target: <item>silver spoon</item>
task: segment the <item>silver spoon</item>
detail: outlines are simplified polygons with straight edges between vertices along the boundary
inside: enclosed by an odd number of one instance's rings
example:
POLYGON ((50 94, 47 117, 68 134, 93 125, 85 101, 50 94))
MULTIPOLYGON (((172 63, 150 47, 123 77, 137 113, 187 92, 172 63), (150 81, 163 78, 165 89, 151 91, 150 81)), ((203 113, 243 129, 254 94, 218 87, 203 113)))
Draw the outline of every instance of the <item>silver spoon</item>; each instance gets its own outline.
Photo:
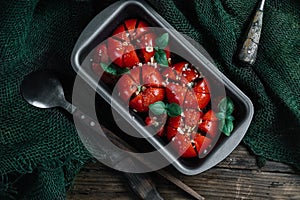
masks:
MULTIPOLYGON (((62 107, 74 116, 79 118, 85 126, 83 127, 85 132, 89 132, 91 134, 98 134, 100 128, 104 131, 107 137, 118 145, 127 147, 127 144, 107 129, 88 116, 83 113, 73 105, 65 99, 64 92, 62 86, 60 82, 52 73, 45 71, 36 71, 26 76, 22 82, 21 87, 21 92, 25 100, 30 104, 36 107, 45 108, 62 107)), ((128 180, 131 188, 141 199, 149 199, 161 200, 163 199, 158 192, 154 184, 148 176, 144 174, 123 173, 128 180)), ((100 156, 108 160, 114 165, 131 165, 135 163, 130 157, 124 155, 117 151, 110 151, 103 149, 103 151, 99 152, 100 156)))

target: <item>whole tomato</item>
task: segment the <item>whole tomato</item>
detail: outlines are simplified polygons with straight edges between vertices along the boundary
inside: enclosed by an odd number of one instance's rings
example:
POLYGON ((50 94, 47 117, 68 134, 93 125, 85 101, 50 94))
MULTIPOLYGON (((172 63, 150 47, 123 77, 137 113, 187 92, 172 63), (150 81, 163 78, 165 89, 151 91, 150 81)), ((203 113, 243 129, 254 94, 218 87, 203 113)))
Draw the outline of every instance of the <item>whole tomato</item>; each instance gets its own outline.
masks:
POLYGON ((113 36, 108 39, 108 45, 109 55, 112 61, 117 65, 122 68, 131 68, 139 63, 144 63, 150 61, 150 58, 154 56, 155 51, 154 50, 156 34, 152 32, 147 23, 143 21, 135 19, 129 19, 124 21, 124 23, 118 26, 113 33, 113 36))
POLYGON ((147 112, 149 109, 149 105, 154 103, 158 101, 163 101, 165 94, 165 90, 163 86, 163 80, 161 75, 158 69, 150 65, 144 64, 145 65, 135 67, 129 71, 129 73, 123 75, 119 80, 117 84, 117 88, 119 93, 120 98, 125 102, 129 102, 129 107, 138 112, 147 112))

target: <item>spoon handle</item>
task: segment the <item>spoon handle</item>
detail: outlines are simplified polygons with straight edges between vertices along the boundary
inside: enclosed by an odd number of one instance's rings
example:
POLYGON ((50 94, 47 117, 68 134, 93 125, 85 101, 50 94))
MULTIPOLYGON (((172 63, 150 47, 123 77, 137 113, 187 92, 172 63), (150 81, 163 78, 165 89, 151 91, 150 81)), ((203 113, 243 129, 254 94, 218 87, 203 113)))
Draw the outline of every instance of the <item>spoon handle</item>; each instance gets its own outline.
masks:
MULTIPOLYGON (((93 151, 98 158, 104 159, 109 162, 110 165, 116 168, 125 168, 132 167, 140 161, 134 159, 134 157, 117 150, 111 149, 109 145, 106 148, 106 145, 102 143, 97 145, 97 141, 102 139, 98 136, 107 137, 111 141, 118 147, 128 151, 133 151, 132 147, 131 147, 124 141, 109 130, 87 115, 78 109, 74 109, 73 116, 78 119, 81 123, 77 125, 80 131, 84 131, 85 134, 90 134, 85 139, 89 140, 93 140, 90 144, 87 140, 86 142, 89 146, 88 149, 93 151), (105 136, 99 131, 101 130, 104 132, 105 136), (99 147, 102 148, 99 153, 99 147)), ((161 200, 163 199, 160 195, 151 179, 147 174, 143 173, 124 173, 125 177, 126 177, 131 188, 139 198, 147 200, 161 200)), ((80 134, 82 138, 83 134, 80 134)))
POLYGON ((247 35, 247 36, 244 42, 241 50, 238 56, 239 56, 240 61, 241 61, 247 64, 252 65, 255 63, 257 55, 262 28, 263 15, 263 11, 265 3, 265 0, 262 0, 257 10, 248 30, 247 35))

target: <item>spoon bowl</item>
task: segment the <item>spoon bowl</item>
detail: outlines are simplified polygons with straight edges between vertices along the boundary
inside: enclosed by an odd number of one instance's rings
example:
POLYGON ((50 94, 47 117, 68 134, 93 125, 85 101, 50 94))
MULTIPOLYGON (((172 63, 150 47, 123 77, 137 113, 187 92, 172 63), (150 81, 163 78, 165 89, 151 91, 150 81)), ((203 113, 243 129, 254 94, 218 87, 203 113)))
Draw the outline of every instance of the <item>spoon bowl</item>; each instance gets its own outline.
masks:
POLYGON ((64 92, 62 86, 60 82, 54 75, 54 74, 47 71, 36 71, 32 73, 31 73, 24 78, 21 85, 21 92, 24 99, 30 104, 36 107, 43 108, 49 108, 61 106, 64 107, 64 105, 66 101, 64 96, 64 92))

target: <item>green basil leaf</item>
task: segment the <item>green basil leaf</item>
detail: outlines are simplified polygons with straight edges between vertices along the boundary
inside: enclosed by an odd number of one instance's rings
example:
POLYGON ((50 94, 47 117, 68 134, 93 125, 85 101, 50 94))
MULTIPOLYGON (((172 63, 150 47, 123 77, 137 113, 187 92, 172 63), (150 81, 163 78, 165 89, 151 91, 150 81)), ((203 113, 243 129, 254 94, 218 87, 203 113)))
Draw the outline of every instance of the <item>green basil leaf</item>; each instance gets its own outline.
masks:
POLYGON ((165 102, 159 101, 156 102, 150 105, 149 106, 150 111, 155 115, 160 115, 166 112, 166 107, 164 103, 165 102))
POLYGON ((169 41, 169 34, 167 33, 165 33, 163 34, 157 38, 155 42, 156 42, 156 46, 160 49, 163 49, 168 45, 169 41))
POLYGON ((218 105, 219 111, 225 113, 226 111, 227 103, 227 99, 225 96, 219 103, 218 105))
POLYGON ((232 101, 229 97, 225 97, 219 102, 218 107, 220 112, 223 112, 227 114, 225 115, 231 115, 234 109, 234 105, 232 101))
POLYGON ((166 108, 167 112, 167 114, 171 117, 175 117, 179 116, 182 112, 182 110, 180 106, 176 103, 170 103, 172 104, 167 104, 166 108))
POLYGON ((156 61, 158 63, 162 66, 166 66, 167 68, 168 64, 168 61, 165 51, 161 49, 157 49, 159 50, 155 52, 154 58, 156 61))
POLYGON ((216 117, 220 120, 226 119, 224 118, 226 117, 224 112, 218 112, 220 113, 216 113, 216 117))
POLYGON ((232 121, 230 120, 226 120, 224 125, 222 131, 226 136, 230 136, 230 135, 233 130, 234 126, 232 121))
POLYGON ((229 98, 227 98, 227 102, 226 115, 231 115, 232 114, 234 109, 234 105, 231 99, 229 98))
POLYGON ((118 67, 113 64, 108 65, 104 63, 100 63, 100 65, 104 71, 115 76, 119 76, 129 72, 129 69, 127 68, 122 68, 118 67))
POLYGON ((219 122, 218 127, 221 132, 223 132, 223 128, 225 124, 225 119, 221 119, 219 122))
POLYGON ((236 119, 232 116, 232 115, 228 115, 227 114, 226 119, 232 121, 236 119))
POLYGON ((231 99, 227 97, 225 97, 220 101, 218 105, 219 111, 216 115, 220 121, 219 122, 219 130, 223 132, 225 135, 230 136, 230 135, 234 128, 233 121, 235 118, 231 115, 234 109, 234 105, 231 99))

